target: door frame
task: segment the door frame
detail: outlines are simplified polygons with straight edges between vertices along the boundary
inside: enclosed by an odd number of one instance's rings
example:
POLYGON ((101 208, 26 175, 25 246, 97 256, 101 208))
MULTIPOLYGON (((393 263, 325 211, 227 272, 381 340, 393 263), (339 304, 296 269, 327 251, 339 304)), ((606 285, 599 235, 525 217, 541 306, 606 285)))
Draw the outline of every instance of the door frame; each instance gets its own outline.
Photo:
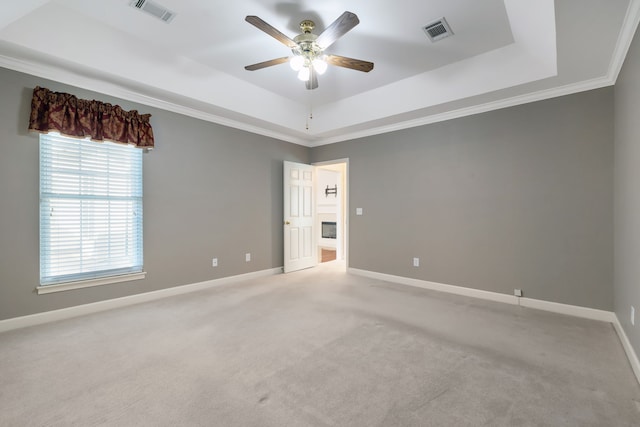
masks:
POLYGON ((343 208, 342 206, 344 219, 343 227, 344 249, 345 268, 348 272, 349 266, 349 238, 350 216, 349 203, 350 195, 349 172, 349 158, 342 158, 338 159, 311 163, 312 166, 319 167, 340 164, 345 164, 344 179, 345 184, 344 195, 345 193, 343 208))

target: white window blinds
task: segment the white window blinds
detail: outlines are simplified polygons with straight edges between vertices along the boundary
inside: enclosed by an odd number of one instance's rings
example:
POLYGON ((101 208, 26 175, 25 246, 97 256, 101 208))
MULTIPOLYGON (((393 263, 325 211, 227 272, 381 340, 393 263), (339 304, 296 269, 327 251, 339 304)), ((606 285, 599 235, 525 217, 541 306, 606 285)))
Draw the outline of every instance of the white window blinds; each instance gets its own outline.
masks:
POLYGON ((44 285, 141 272, 143 259, 142 217, 142 150, 135 147, 105 142, 101 143, 64 137, 54 134, 42 134, 40 138, 40 284, 44 285))

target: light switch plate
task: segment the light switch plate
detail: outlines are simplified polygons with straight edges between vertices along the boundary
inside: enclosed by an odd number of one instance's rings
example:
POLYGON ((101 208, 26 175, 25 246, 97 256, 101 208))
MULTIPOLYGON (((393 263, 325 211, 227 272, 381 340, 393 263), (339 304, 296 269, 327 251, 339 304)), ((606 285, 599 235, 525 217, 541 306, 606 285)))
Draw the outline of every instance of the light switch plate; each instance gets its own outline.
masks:
POLYGON ((363 215, 363 208, 356 208, 356 215, 363 215))

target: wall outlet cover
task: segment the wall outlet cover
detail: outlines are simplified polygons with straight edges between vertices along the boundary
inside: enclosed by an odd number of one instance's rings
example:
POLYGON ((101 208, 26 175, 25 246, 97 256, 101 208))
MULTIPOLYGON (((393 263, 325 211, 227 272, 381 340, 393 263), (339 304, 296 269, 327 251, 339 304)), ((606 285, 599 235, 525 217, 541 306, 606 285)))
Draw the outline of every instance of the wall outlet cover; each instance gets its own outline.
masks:
POLYGON ((418 259, 420 258, 414 257, 413 260, 413 266, 415 267, 419 267, 420 260, 418 259))
POLYGON ((363 208, 356 208, 356 215, 363 215, 363 208))
POLYGON ((212 261, 212 267, 217 267, 218 265, 218 260, 217 258, 213 258, 212 261))
POLYGON ((514 289, 514 295, 518 297, 522 297, 523 293, 522 295, 522 290, 520 289, 514 289))
POLYGON ((250 253, 246 253, 245 256, 245 260, 246 262, 250 262, 251 260, 251 255, 250 253))

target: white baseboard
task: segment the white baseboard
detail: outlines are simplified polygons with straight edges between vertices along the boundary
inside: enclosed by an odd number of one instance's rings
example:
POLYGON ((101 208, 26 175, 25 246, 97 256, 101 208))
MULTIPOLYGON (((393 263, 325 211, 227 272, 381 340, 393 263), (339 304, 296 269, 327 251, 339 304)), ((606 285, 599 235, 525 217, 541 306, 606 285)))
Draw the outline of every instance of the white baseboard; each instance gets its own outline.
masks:
POLYGON ((640 361, 629 340, 617 316, 614 315, 615 319, 612 323, 619 337, 629 361, 632 368, 639 383, 640 383, 640 361))
POLYGON ((613 323, 616 318, 615 313, 608 311, 572 305, 540 300, 522 297, 523 298, 519 298, 519 305, 523 307, 532 308, 541 310, 583 318, 613 323))
POLYGON ((410 278, 352 268, 348 268, 348 273, 380 280, 431 290, 440 291, 448 293, 494 301, 517 305, 518 304, 517 297, 509 295, 486 291, 450 285, 410 278))
POLYGON ((504 303, 577 317, 612 323, 623 346, 637 380, 640 384, 640 362, 615 313, 609 311, 527 298, 457 286, 392 275, 353 268, 348 268, 348 273, 371 278, 410 286, 476 298, 504 303))
POLYGON ((482 299, 510 304, 578 317, 609 322, 613 322, 616 315, 612 312, 584 307, 558 303, 522 297, 494 292, 475 289, 404 277, 351 268, 347 271, 353 274, 415 287, 482 299))
POLYGON ((151 301, 219 286, 246 280, 274 275, 282 273, 282 267, 276 268, 216 279, 198 283, 180 286, 139 294, 107 300, 61 309, 44 312, 0 321, 0 332, 62 320, 84 315, 151 301))
MULTIPOLYGON (((607 311, 577 306, 514 296, 493 292, 427 281, 352 268, 348 268, 348 272, 356 275, 431 290, 515 305, 578 317, 608 322, 612 323, 622 344, 637 380, 640 384, 640 362, 630 342, 615 313, 607 311)), ((180 286, 72 307, 24 316, 0 321, 0 332, 62 320, 84 315, 151 301, 251 279, 274 275, 282 273, 282 268, 280 267, 186 285, 180 286)))

